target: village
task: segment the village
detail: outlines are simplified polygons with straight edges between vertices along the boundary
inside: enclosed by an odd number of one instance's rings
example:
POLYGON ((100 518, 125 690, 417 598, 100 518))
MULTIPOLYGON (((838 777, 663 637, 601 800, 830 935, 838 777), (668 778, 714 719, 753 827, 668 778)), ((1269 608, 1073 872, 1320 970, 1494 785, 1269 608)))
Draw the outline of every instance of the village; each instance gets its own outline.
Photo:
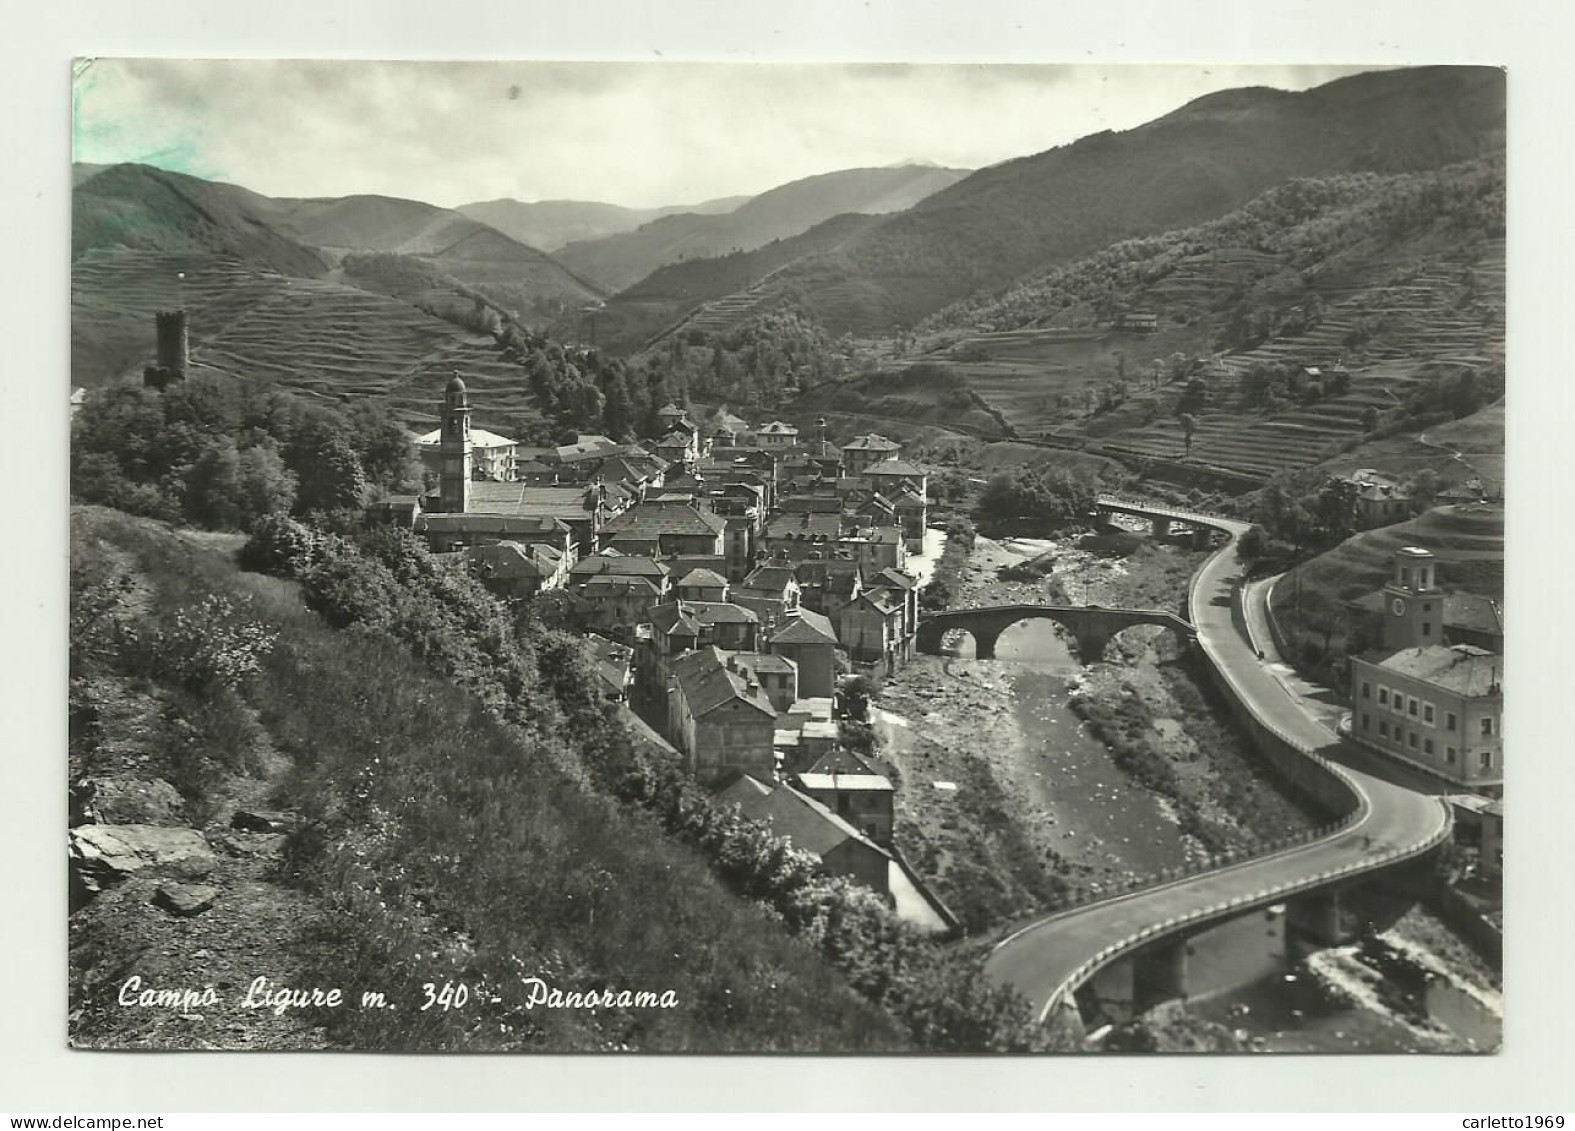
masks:
MULTIPOLYGON (((698 421, 676 403, 660 408, 658 434, 630 444, 591 434, 556 448, 531 448, 473 425, 471 395, 457 372, 443 394, 439 428, 415 438, 432 490, 380 500, 368 509, 369 521, 403 526, 506 600, 525 601, 556 593, 567 623, 582 634, 604 689, 640 740, 659 746, 719 801, 789 837, 831 871, 883 894, 903 918, 936 935, 956 931, 958 919, 916 873, 895 841, 897 777, 879 758, 869 701, 881 678, 894 675, 915 655, 922 590, 946 540, 930 523, 929 474, 905 458, 901 444, 873 432, 833 444, 823 417, 808 436, 778 419, 754 426, 719 405, 698 421)), ((1390 588, 1344 610, 1370 646, 1350 658, 1358 710, 1326 719, 1327 725, 1435 783, 1418 787, 1466 798, 1457 823, 1485 878, 1497 878, 1500 854, 1502 757, 1496 719, 1501 689, 1502 616, 1497 604, 1462 593, 1443 597, 1427 551, 1411 547, 1397 554, 1390 588), (1374 721, 1366 707, 1376 685, 1380 706, 1393 701, 1427 725, 1470 726, 1475 743, 1468 758, 1443 739, 1374 721), (1371 675, 1397 676, 1402 671, 1417 693, 1395 693, 1371 675), (1461 673, 1481 668, 1482 686, 1460 687, 1461 673)), ((1365 468, 1330 482, 1351 500, 1357 527, 1370 530, 1404 520, 1419 509, 1399 482, 1365 468)))
POLYGON ((463 378, 455 373, 444 393, 440 428, 417 438, 417 448, 438 485, 432 493, 389 497, 369 507, 368 520, 409 528, 434 552, 464 565, 495 594, 514 601, 562 592, 573 625, 582 630, 608 698, 620 704, 638 738, 664 747, 702 785, 819 858, 828 871, 855 879, 887 897, 901 917, 932 933, 948 932, 956 923, 904 859, 893 838, 895 785, 871 760, 866 698, 843 693, 853 675, 893 673, 913 652, 919 621, 919 594, 945 539, 929 527, 928 475, 902 457, 902 445, 874 433, 833 445, 823 418, 810 436, 778 420, 755 427, 720 407, 702 425, 673 403, 660 409, 661 434, 633 445, 585 434, 569 445, 537 450, 471 425, 473 406, 463 378))

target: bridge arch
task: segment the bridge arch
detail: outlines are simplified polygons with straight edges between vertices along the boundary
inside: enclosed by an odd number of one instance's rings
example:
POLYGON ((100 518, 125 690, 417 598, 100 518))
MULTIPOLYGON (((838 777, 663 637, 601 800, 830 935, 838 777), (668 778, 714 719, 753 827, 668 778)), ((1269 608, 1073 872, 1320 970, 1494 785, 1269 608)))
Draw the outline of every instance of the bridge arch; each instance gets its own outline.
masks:
POLYGON ((1153 624, 1170 629, 1185 644, 1196 638, 1192 624, 1171 613, 1162 611, 1086 606, 1067 606, 1012 604, 952 610, 931 614, 921 619, 916 642, 919 651, 939 655, 946 633, 957 628, 968 631, 974 637, 976 659, 994 659, 997 642, 1002 632, 1013 625, 1029 619, 1049 619, 1069 628, 1076 642, 1079 659, 1086 664, 1102 661, 1110 640, 1121 631, 1136 624, 1153 624))

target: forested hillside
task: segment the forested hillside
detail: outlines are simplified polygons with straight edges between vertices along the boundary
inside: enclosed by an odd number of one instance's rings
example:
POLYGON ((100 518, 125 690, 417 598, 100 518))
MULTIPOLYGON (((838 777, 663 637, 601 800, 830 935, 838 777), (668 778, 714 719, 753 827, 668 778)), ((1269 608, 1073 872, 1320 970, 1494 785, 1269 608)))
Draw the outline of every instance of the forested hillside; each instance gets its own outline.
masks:
POLYGON ((1093 135, 1057 149, 990 167, 874 226, 836 250, 805 261, 781 273, 780 286, 800 285, 807 309, 834 331, 874 332, 911 325, 928 314, 981 289, 996 289, 1032 271, 1065 262, 1125 239, 1209 221, 1290 179, 1350 171, 1395 172, 1428 169, 1503 151, 1504 73, 1488 68, 1437 67, 1357 75, 1297 94, 1257 87, 1212 94, 1134 130, 1093 135))
POLYGON ((685 259, 726 255, 739 251, 749 251, 771 241, 795 236, 830 218, 845 213, 879 214, 902 210, 966 176, 966 171, 920 166, 901 166, 892 168, 844 170, 798 180, 753 197, 735 209, 717 215, 681 214, 662 217, 629 233, 565 246, 557 253, 562 262, 613 291, 626 289, 659 268, 685 259))

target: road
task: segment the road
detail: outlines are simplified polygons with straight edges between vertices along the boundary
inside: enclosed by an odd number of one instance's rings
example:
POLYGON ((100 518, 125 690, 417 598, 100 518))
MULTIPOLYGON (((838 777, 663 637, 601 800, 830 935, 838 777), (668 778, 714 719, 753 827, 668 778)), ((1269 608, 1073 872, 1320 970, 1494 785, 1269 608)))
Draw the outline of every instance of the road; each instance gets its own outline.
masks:
MULTIPOLYGON (((1152 505, 1123 502, 1124 511, 1204 524, 1227 533, 1230 541, 1203 564, 1193 578, 1188 609, 1201 645, 1239 698, 1257 717, 1311 756, 1330 760, 1330 772, 1344 775, 1362 801, 1354 821, 1320 840, 1155 887, 1048 916, 1011 935, 994 949, 985 965, 987 975, 1022 992, 1042 1021, 1078 985, 1102 966, 1146 942, 1320 887, 1334 879, 1382 868, 1427 851, 1450 833, 1450 810, 1439 798, 1419 793, 1370 772, 1367 755, 1343 742, 1305 708, 1258 655, 1258 644, 1241 635, 1231 615, 1231 589, 1243 571, 1236 540, 1251 524, 1152 505)), ((1246 609, 1248 625, 1262 624, 1262 607, 1246 609)), ((1265 589, 1248 590, 1248 598, 1261 605, 1265 589)))

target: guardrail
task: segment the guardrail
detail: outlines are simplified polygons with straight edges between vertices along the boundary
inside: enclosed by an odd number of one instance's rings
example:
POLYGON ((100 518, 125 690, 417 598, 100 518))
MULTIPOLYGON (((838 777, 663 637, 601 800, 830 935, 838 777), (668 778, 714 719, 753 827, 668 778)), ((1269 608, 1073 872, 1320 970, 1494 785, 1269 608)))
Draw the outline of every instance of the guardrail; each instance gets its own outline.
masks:
MULTIPOLYGON (((1269 844, 1252 855, 1229 853, 1209 858, 1210 867, 1174 869, 1124 886, 1121 890, 1060 911, 1039 921, 1044 924, 1102 903, 1114 903, 1206 875, 1258 863, 1313 844, 1328 841, 1363 823, 1371 812, 1371 800, 1347 770, 1272 723, 1200 636, 1203 651, 1217 677, 1262 732, 1332 776, 1352 799, 1352 808, 1338 820, 1269 844)), ((1452 820, 1447 805, 1441 805, 1444 811, 1439 827, 1420 843, 1403 846, 1248 893, 1154 923, 1113 942, 1080 964, 1056 987, 1038 1017, 1042 1023, 1076 987, 1110 961, 1148 941, 1186 926, 1321 886, 1348 875, 1389 866, 1428 853, 1450 835, 1452 820)), ((1197 625, 1196 598, 1198 582, 1211 564, 1234 545, 1237 526, 1248 525, 1244 520, 1199 512, 1191 512, 1116 496, 1099 496, 1098 501, 1182 521, 1197 521, 1228 533, 1229 539, 1194 572, 1187 587, 1188 616, 1197 625)))

